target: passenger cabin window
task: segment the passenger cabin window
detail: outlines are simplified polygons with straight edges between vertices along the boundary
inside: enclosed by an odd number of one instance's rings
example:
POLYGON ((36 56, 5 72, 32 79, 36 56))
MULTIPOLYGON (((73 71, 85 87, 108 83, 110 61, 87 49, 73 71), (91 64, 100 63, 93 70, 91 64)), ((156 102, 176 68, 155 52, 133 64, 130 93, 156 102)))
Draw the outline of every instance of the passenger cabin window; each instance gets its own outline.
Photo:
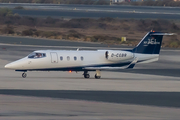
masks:
POLYGON ((46 57, 46 54, 44 53, 40 53, 35 52, 31 53, 29 56, 28 54, 28 58, 41 58, 46 57))
POLYGON ((70 57, 68 55, 67 58, 68 62, 70 59, 70 57))
POLYGON ((75 62, 77 59, 77 57, 75 55, 74 58, 75 62))
POLYGON ((81 55, 81 61, 85 60, 84 59, 81 55))
POLYGON ((60 58, 61 62, 63 59, 63 57, 61 55, 60 58))

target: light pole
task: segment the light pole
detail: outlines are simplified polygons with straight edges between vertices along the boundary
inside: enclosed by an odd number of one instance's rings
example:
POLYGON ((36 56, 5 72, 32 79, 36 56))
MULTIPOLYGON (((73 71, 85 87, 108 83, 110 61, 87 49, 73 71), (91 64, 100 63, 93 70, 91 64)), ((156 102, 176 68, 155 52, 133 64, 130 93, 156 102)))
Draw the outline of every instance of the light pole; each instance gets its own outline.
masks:
POLYGON ((112 5, 113 0, 110 0, 110 5, 112 5))

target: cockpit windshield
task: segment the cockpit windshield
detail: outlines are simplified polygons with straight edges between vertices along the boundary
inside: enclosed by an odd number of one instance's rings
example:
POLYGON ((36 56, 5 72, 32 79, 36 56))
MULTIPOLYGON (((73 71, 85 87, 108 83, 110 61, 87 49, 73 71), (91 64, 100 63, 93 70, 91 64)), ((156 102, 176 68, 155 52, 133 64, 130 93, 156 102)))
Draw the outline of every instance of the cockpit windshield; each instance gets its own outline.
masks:
POLYGON ((46 57, 46 54, 44 53, 43 53, 34 52, 30 54, 29 53, 28 58, 41 58, 46 57))

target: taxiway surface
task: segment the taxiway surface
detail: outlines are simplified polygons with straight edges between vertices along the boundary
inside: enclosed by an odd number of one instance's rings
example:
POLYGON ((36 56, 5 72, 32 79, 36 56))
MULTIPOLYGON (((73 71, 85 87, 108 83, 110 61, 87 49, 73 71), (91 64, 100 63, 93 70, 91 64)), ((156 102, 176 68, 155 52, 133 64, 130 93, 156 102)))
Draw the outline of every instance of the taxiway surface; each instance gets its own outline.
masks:
POLYGON ((129 6, 111 5, 113 6, 105 5, 72 5, 44 4, 26 4, 17 3, 19 4, 10 3, 6 3, 2 4, 1 2, 0 7, 5 7, 10 8, 14 11, 12 12, 24 16, 38 16, 45 17, 52 16, 50 17, 70 18, 87 18, 85 17, 91 18, 110 17, 114 18, 118 18, 125 19, 123 18, 143 19, 180 19, 180 12, 179 14, 180 8, 178 7, 162 7, 142 6, 129 6), (25 9, 20 10, 18 9, 14 9, 12 8, 18 7, 16 6, 21 6, 25 8, 25 9))
MULTIPOLYGON (((133 71, 116 72, 112 71, 102 71, 102 79, 94 79, 94 72, 90 72, 91 78, 89 79, 84 79, 81 72, 76 73, 74 72, 70 73, 66 72, 28 72, 28 77, 24 79, 21 77, 21 73, 10 70, 4 69, 5 64, 23 57, 35 50, 40 49, 77 49, 67 41, 63 44, 68 44, 69 46, 53 46, 37 45, 39 46, 25 44, 5 44, 5 42, 0 44, 0 115, 0 119, 6 120, 23 120, 28 118, 30 120, 50 120, 64 119, 69 120, 73 119, 84 120, 95 120, 99 119, 106 120, 121 120, 119 119, 128 120, 152 120, 156 119, 161 120, 167 120, 171 119, 176 120, 180 119, 180 102, 179 104, 180 96, 180 80, 179 76, 180 64, 180 50, 175 50, 163 49, 160 56, 160 60, 157 62, 141 65, 137 65, 135 70, 141 70, 132 74, 133 71), (147 73, 148 70, 153 72, 151 74, 147 73), (159 73, 155 70, 158 69, 159 73), (166 72, 162 71, 166 69, 166 72)), ((91 49, 104 48, 102 44, 90 44, 91 49)), ((85 48, 87 43, 74 43, 78 46, 85 47, 82 49, 89 49, 89 47, 85 48)), ((62 44, 60 40, 58 44, 62 44)), ((125 47, 122 49, 130 49, 125 47)), ((112 49, 116 48, 114 45, 112 49)))

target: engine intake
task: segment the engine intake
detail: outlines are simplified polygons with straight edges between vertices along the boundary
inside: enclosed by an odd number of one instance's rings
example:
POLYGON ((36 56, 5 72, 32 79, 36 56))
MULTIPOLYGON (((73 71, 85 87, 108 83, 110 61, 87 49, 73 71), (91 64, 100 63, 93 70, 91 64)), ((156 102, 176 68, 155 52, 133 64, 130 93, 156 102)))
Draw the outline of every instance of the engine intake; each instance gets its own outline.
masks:
POLYGON ((116 62, 117 60, 117 62, 120 61, 131 59, 135 56, 134 55, 132 52, 124 51, 115 51, 111 50, 113 51, 106 51, 105 54, 105 58, 110 61, 116 62))

